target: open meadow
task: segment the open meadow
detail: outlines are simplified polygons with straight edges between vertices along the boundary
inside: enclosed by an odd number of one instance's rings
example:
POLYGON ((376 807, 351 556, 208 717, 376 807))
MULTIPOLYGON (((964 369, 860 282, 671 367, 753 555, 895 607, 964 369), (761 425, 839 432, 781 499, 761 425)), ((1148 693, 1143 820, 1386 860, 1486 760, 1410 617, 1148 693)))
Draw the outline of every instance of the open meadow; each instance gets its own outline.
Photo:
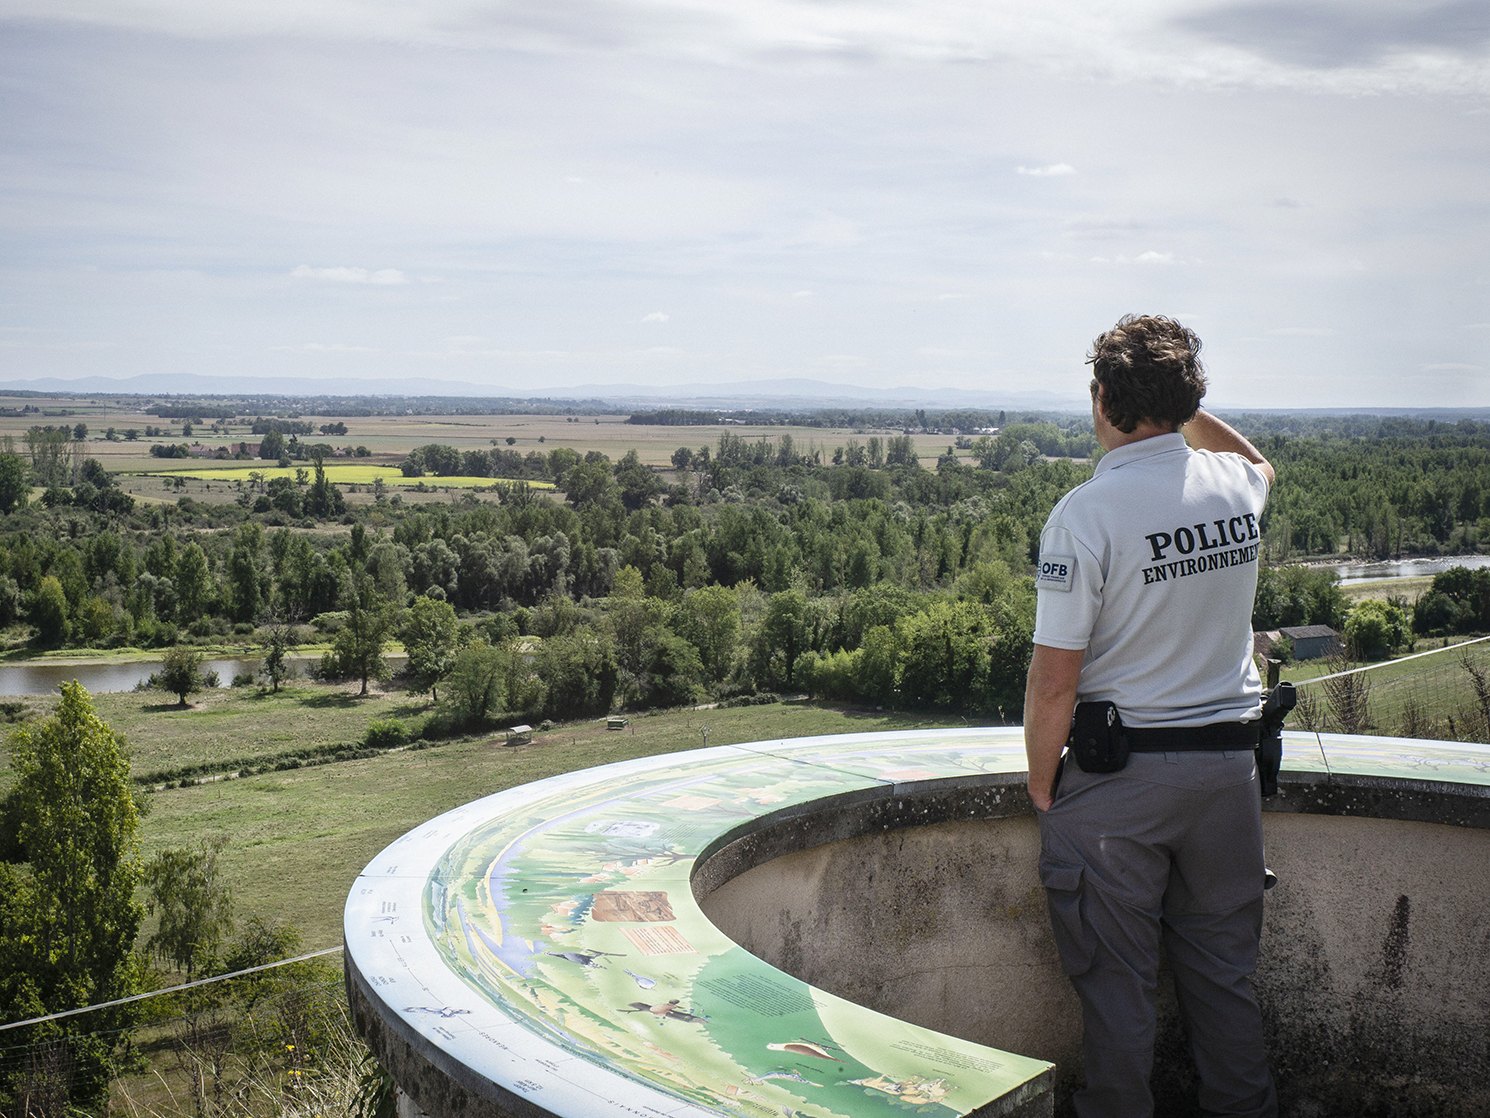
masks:
MULTIPOLYGON (((341 942, 341 910, 357 873, 384 845, 433 816, 490 793, 574 769, 702 746, 707 726, 709 746, 811 735, 965 725, 964 719, 865 711, 803 701, 720 710, 677 710, 633 717, 624 731, 608 731, 603 720, 563 724, 535 736, 531 746, 506 747, 501 733, 449 740, 369 757, 152 791, 143 798, 150 809, 141 827, 146 856, 218 832, 229 837, 221 862, 241 915, 291 922, 302 931, 307 951, 341 942)), ((345 688, 301 683, 281 696, 263 699, 241 691, 181 714, 141 706, 137 696, 97 696, 99 713, 129 734, 136 766, 241 751, 256 741, 278 750, 278 738, 298 721, 306 737, 356 741, 369 719, 405 712, 420 701, 397 690, 370 700, 355 700, 345 688), (176 742, 176 747, 142 746, 153 735, 176 742)))

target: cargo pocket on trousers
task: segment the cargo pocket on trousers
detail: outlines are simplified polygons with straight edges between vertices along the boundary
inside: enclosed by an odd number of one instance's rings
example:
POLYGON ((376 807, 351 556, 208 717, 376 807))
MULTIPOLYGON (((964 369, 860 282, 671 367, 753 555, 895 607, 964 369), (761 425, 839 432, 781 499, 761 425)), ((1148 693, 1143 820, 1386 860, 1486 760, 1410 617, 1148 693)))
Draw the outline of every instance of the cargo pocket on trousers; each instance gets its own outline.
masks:
POLYGON ((1068 976, 1081 975, 1091 967, 1095 946, 1082 918, 1082 884, 1083 868, 1078 865, 1047 861, 1040 864, 1040 880, 1046 892, 1053 933, 1063 970, 1068 976))

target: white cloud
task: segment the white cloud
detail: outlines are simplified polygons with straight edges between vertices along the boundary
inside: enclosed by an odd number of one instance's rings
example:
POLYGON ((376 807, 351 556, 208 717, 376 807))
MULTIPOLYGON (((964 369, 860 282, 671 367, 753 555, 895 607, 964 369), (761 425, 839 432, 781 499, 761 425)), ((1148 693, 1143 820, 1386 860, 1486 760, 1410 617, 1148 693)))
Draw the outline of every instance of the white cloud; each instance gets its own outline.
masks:
POLYGON ((1463 329, 1476 330, 1490 330, 1490 322, 1480 322, 1478 323, 1472 323, 1464 324, 1463 329))
POLYGON ((382 352, 376 348, 335 343, 328 344, 315 342, 296 346, 274 346, 269 349, 275 352, 300 352, 314 354, 373 354, 382 352))
POLYGON ((1337 333, 1333 328, 1313 327, 1281 327, 1268 330, 1268 334, 1275 336, 1319 337, 1332 336, 1337 333))
POLYGON ((417 4, 391 4, 381 0, 135 0, 0 0, 0 18, 125 28, 188 38, 270 37, 434 45, 460 50, 504 47, 530 53, 603 51, 681 57, 717 63, 843 65, 1018 62, 1084 80, 1112 78, 1215 87, 1303 88, 1357 93, 1414 91, 1483 92, 1489 87, 1478 24, 1452 16, 1468 4, 1222 3, 1211 0, 1134 0, 1118 6, 1103 0, 1004 0, 997 4, 967 0, 927 0, 918 4, 887 5, 880 0, 843 0, 831 4, 770 0, 618 0, 612 3, 508 4, 493 0, 425 0, 417 4))
POLYGON ((794 299, 803 300, 811 298, 814 293, 810 290, 798 290, 800 291, 793 292, 791 297, 794 299))
POLYGON ((1026 167, 1022 165, 1016 168, 1016 174, 1039 177, 1056 176, 1063 176, 1075 174, 1075 169, 1072 165, 1063 162, 1040 167, 1026 167))
POLYGON ((1450 362, 1427 364, 1420 367, 1425 371, 1480 371, 1483 367, 1479 365, 1450 362))
POLYGON ((373 271, 358 267, 337 267, 315 268, 302 264, 291 271, 290 275, 295 278, 332 282, 380 285, 396 285, 410 282, 401 270, 393 269, 384 269, 373 271))
POLYGON ((1133 257, 1121 254, 1111 257, 1094 256, 1089 259, 1091 263, 1126 265, 1169 265, 1179 262, 1175 254, 1171 252, 1165 253, 1150 250, 1133 257))
POLYGON ((662 311, 655 311, 644 316, 640 321, 643 323, 665 323, 669 321, 670 317, 668 314, 662 311))

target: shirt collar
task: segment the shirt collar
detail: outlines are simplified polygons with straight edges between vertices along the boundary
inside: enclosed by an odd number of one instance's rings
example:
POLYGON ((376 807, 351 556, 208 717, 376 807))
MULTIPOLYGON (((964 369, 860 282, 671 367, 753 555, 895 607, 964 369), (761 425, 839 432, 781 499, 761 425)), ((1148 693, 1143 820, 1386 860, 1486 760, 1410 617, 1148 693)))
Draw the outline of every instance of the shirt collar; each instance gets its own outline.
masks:
POLYGON ((1177 432, 1158 435, 1119 447, 1106 453, 1096 465, 1093 476, 1095 477, 1110 469, 1114 469, 1131 462, 1165 453, 1183 450, 1187 445, 1183 435, 1177 432))

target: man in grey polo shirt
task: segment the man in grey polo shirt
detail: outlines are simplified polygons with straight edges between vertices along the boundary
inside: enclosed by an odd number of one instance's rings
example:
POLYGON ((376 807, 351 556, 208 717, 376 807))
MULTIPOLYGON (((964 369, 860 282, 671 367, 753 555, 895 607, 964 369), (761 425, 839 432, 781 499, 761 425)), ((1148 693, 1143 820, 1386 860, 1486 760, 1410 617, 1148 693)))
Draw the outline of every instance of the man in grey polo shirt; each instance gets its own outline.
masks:
POLYGON ((1275 472, 1248 440, 1198 407, 1206 386, 1197 336, 1166 317, 1126 317, 1093 344, 1093 419, 1104 454, 1091 480, 1072 490, 1054 507, 1041 536, 1036 629, 1025 703, 1029 785, 1042 832, 1041 872, 1061 961, 1083 1004, 1085 1085, 1074 1098, 1080 1118, 1145 1118, 1154 1111, 1150 1086, 1155 1030, 1154 998, 1161 940, 1171 964, 1200 1079, 1200 1106, 1207 1115, 1272 1117, 1277 1104, 1250 982, 1260 938, 1264 874, 1254 728, 1261 711, 1261 684, 1252 659, 1251 612, 1257 576, 1259 520, 1275 472), (1084 773, 1064 751, 1077 701, 1114 703, 1134 750, 1118 771, 1084 773))

